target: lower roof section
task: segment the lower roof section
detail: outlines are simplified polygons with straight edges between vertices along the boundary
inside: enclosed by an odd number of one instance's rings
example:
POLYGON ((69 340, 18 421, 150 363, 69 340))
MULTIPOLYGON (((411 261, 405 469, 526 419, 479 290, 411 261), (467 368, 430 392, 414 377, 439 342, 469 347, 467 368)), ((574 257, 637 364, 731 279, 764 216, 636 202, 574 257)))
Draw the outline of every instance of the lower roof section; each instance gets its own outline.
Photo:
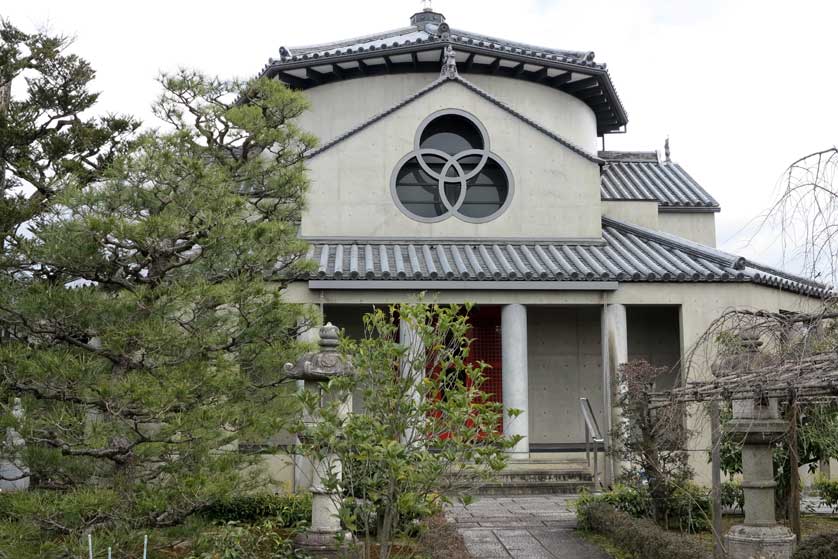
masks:
POLYGON ((722 282, 756 283, 813 297, 823 297, 832 293, 829 287, 673 235, 603 218, 602 243, 550 240, 494 241, 489 239, 445 241, 432 239, 398 240, 374 239, 349 242, 345 240, 312 239, 308 257, 319 266, 308 278, 311 289, 392 289, 441 290, 451 289, 520 290, 615 290, 620 282, 668 282, 677 283, 722 282))

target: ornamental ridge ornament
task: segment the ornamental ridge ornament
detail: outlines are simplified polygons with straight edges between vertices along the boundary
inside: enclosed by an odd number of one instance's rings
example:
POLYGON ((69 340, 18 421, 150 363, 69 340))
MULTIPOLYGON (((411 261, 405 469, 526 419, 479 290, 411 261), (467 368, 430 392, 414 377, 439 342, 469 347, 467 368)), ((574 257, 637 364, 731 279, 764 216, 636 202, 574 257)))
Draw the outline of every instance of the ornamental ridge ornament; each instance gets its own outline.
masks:
POLYGON ((440 78, 455 79, 458 75, 458 71, 455 54, 453 46, 449 44, 445 49, 444 60, 441 70, 440 78))
MULTIPOLYGON (((391 179, 391 192, 395 202, 401 211, 414 220, 430 223, 444 220, 451 216, 470 223, 488 222, 503 213, 511 202, 513 191, 512 173, 504 161, 490 150, 490 140, 487 130, 473 115, 458 109, 446 109, 432 114, 419 125, 414 141, 414 149, 402 158, 396 166, 391 179)), ((452 50, 443 66, 444 77, 456 76, 456 65, 452 50)))

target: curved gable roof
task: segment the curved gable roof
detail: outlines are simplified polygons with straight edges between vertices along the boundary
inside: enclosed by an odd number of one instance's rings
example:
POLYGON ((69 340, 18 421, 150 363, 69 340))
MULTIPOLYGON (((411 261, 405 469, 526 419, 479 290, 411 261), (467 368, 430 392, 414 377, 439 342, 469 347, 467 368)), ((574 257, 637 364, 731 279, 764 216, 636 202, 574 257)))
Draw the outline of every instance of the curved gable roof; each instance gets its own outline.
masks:
POLYGON ((453 47, 461 74, 487 74, 531 81, 563 91, 584 101, 596 115, 599 135, 618 130, 627 124, 628 116, 616 92, 605 64, 595 63, 593 51, 573 51, 540 47, 450 28, 441 14, 429 12, 414 16, 412 26, 340 41, 300 47, 280 47, 280 59, 270 59, 259 75, 278 79, 295 88, 306 89, 337 81, 385 74, 415 72, 440 72, 444 52, 449 45, 453 47), (416 18, 426 14, 430 18, 416 18))

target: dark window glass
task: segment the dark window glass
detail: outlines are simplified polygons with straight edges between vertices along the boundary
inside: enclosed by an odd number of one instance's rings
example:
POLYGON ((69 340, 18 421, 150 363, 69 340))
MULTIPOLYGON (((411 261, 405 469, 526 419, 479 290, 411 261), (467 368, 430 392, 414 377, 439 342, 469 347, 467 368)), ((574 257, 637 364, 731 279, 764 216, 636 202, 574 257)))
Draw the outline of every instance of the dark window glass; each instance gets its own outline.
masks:
POLYGON ((445 114, 429 122, 422 131, 420 139, 420 149, 431 149, 443 152, 445 156, 416 153, 406 161, 398 171, 395 178, 395 194, 405 210, 416 217, 431 219, 443 217, 449 213, 446 204, 451 208, 450 212, 463 218, 482 220, 490 218, 504 206, 510 195, 510 179, 504 167, 486 148, 486 143, 478 126, 469 119, 458 114, 445 114), (479 152, 471 155, 461 155, 469 149, 479 152))
POLYGON ((483 149, 484 143, 481 132, 473 122, 467 118, 456 114, 448 114, 435 119, 425 127, 420 140, 420 147, 424 149, 436 149, 452 155, 471 149, 483 149))
MULTIPOLYGON (((446 210, 440 199, 438 182, 428 175, 414 157, 404 164, 398 174, 396 184, 396 190, 398 198, 407 210, 420 217, 431 218, 441 216, 446 210)), ((442 170, 440 165, 438 170, 442 170)))
POLYGON ((509 193, 509 186, 506 174, 500 164, 490 158, 480 172, 473 178, 468 181, 465 199, 458 212, 470 218, 484 218, 490 216, 501 208, 505 202, 509 193))

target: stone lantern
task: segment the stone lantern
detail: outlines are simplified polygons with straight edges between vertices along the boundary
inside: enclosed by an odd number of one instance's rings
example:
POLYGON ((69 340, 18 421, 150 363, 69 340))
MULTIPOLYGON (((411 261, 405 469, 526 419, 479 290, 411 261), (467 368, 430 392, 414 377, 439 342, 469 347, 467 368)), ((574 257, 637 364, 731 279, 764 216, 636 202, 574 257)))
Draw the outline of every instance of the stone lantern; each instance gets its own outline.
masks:
MULTIPOLYGON (((314 465, 311 485, 312 501, 312 520, 310 529, 298 536, 295 543, 314 556, 327 557, 336 555, 340 548, 337 538, 342 531, 338 514, 340 496, 325 488, 322 481, 330 472, 336 472, 340 477, 341 465, 337 456, 328 456, 314 465)), ((333 378, 352 374, 351 364, 338 352, 339 328, 329 323, 319 329, 319 351, 306 353, 294 364, 289 363, 285 365, 286 374, 289 378, 304 381, 305 389, 321 393, 321 406, 323 402, 322 386, 333 378)), ((351 412, 351 401, 350 394, 338 396, 341 400, 341 413, 345 415, 351 412)), ((316 415, 304 417, 307 424, 315 424, 320 419, 316 415)), ((301 435, 301 441, 306 443, 311 442, 301 435)))
MULTIPOLYGON (((0 442, 6 458, 0 456, 0 491, 22 491, 28 489, 30 484, 29 470, 21 462, 21 456, 26 445, 25 441, 14 427, 7 427, 5 440, 0 442)), ((19 420, 23 417, 24 411, 20 398, 14 398, 12 416, 19 420)))
MULTIPOLYGON (((780 418, 777 399, 765 397, 759 394, 759 387, 755 386, 755 395, 749 399, 738 399, 733 401, 733 417, 728 426, 728 431, 742 446, 743 480, 745 519, 744 524, 733 526, 726 536, 728 556, 732 559, 789 559, 794 552, 795 536, 788 528, 777 523, 775 513, 775 501, 774 492, 776 484, 773 469, 773 444, 784 436, 787 430, 787 422, 780 418)), ((758 350, 762 344, 757 333, 745 332, 739 335, 739 347, 721 361, 715 372, 717 376, 733 375, 769 365, 767 357, 758 350)))

